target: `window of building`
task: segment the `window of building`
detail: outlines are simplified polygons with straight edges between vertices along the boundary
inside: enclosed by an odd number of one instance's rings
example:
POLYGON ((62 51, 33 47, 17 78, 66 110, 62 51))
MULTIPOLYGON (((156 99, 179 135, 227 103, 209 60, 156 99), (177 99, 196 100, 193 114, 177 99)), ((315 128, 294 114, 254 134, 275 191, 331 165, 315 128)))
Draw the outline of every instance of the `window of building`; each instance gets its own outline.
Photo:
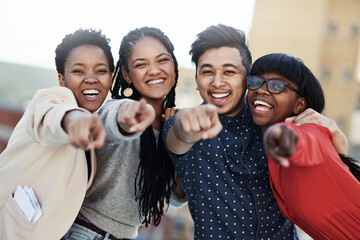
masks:
POLYGON ((321 79, 319 79, 325 82, 329 82, 330 81, 331 73, 330 68, 328 67, 323 67, 321 71, 321 79))
POLYGON ((356 110, 360 110, 360 95, 358 95, 357 98, 356 105, 355 106, 356 110))
POLYGON ((327 32, 329 36, 334 37, 337 33, 337 26, 333 23, 328 23, 327 28, 327 32))
POLYGON ((352 74, 351 70, 348 68, 346 68, 343 72, 342 76, 342 80, 344 84, 349 84, 351 82, 352 74))
POLYGON ((358 37, 359 31, 359 27, 357 25, 353 24, 350 26, 349 34, 351 38, 356 39, 358 37))

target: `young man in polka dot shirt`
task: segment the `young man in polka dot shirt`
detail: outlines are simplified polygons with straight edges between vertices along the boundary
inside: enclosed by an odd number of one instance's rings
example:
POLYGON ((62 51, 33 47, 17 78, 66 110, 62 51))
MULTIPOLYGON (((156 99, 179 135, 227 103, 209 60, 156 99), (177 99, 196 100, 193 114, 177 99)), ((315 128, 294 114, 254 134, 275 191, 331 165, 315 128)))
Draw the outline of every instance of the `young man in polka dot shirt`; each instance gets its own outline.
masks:
MULTIPOLYGON (((163 129, 163 138, 181 181, 182 186, 188 198, 189 209, 195 225, 194 234, 194 239, 298 239, 294 225, 281 214, 269 184, 267 161, 263 148, 262 135, 260 128, 254 124, 250 111, 245 101, 246 79, 251 67, 251 55, 248 48, 245 34, 241 31, 224 25, 209 26, 205 31, 199 33, 191 48, 192 60, 196 66, 196 84, 201 96, 204 100, 204 104, 191 109, 182 109, 166 123, 163 129)), ((326 118, 321 115, 317 114, 320 122, 326 118)))

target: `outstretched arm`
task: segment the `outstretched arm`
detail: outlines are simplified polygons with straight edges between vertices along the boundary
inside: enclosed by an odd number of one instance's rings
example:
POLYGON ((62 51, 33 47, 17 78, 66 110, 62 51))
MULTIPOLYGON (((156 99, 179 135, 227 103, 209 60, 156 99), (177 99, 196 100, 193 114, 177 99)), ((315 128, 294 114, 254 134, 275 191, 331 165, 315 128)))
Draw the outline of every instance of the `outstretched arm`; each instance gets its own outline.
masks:
POLYGON ((183 154, 190 150, 194 143, 195 143, 201 139, 206 139, 214 137, 221 131, 222 127, 217 114, 216 107, 210 104, 205 104, 189 109, 182 109, 176 113, 174 120, 174 125, 170 129, 166 139, 166 143, 168 148, 172 153, 177 154, 183 154))
POLYGON ((286 119, 285 122, 297 124, 295 125, 301 125, 305 123, 315 123, 327 128, 330 130, 333 136, 333 145, 337 152, 340 154, 348 155, 349 147, 348 141, 345 135, 339 128, 335 122, 334 120, 330 119, 310 108, 309 108, 297 116, 291 117, 286 119))

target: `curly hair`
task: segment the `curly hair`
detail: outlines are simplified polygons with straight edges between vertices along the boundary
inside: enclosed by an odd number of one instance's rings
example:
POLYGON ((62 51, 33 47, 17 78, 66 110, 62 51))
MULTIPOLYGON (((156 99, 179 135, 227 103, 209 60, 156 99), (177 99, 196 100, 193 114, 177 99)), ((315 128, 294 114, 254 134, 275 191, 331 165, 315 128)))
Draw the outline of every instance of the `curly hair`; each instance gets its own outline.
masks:
POLYGON ((62 41, 57 47, 55 51, 56 56, 55 58, 56 68, 58 73, 64 74, 65 68, 65 63, 72 49, 73 49, 81 45, 87 45, 85 44, 93 45, 97 46, 102 49, 107 58, 110 70, 112 73, 114 70, 114 60, 112 55, 111 48, 109 45, 110 40, 106 36, 101 33, 101 30, 85 29, 86 30, 80 29, 73 33, 65 36, 62 41))

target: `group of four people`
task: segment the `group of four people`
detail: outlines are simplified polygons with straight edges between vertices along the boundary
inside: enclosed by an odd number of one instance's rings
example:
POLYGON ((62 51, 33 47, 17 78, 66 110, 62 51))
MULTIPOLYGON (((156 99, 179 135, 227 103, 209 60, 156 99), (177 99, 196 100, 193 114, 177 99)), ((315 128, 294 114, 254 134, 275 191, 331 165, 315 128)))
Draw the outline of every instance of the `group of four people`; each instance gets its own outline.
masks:
POLYGON ((115 69, 108 39, 99 31, 80 30, 66 36, 56 49, 56 64, 61 87, 39 90, 30 103, 9 141, 7 149, 0 155, 0 179, 10 183, 0 188, 0 234, 3 239, 130 239, 136 238, 140 225, 158 224, 168 205, 180 206, 187 202, 195 225, 193 239, 298 239, 293 221, 317 239, 336 239, 343 236, 351 238, 359 235, 360 216, 359 211, 360 185, 348 168, 340 161, 336 152, 347 155, 349 143, 333 121, 320 114, 322 108, 316 108, 318 99, 313 97, 321 93, 321 88, 312 88, 317 80, 303 73, 306 68, 300 60, 285 54, 277 54, 273 57, 265 56, 266 61, 256 61, 253 65, 245 34, 240 30, 220 24, 209 27, 197 35, 190 52, 196 67, 196 86, 205 103, 190 109, 175 110, 175 90, 178 78, 178 66, 172 43, 166 35, 157 28, 142 27, 129 32, 121 42, 118 61, 115 69), (12 196, 17 185, 25 185, 33 188, 43 210, 43 215, 36 223, 26 220, 14 203, 12 196), (321 166, 317 171, 326 171, 319 185, 312 184, 311 195, 306 192, 309 182, 315 181, 307 164, 321 166), (337 200, 330 201, 325 215, 320 212, 304 209, 316 198, 316 208, 333 194, 337 196, 337 200), (336 192, 330 193, 330 186, 323 195, 319 188, 330 179, 336 192), (265 132, 273 123, 288 121, 280 130, 265 132), (291 186, 305 171, 309 172, 306 182, 296 181, 297 192, 291 186), (276 165, 266 157, 264 145, 271 157, 283 165, 276 165), (312 155, 304 150, 308 144, 309 140, 313 145, 312 155), (113 100, 103 103, 110 88, 113 100), (331 151, 333 167, 326 167, 331 151), (293 124, 310 126, 303 131, 293 124), (307 154, 304 160, 298 160, 301 154, 307 154), (311 135, 313 128, 318 130, 317 135, 311 135), (263 134, 271 140, 263 142, 263 134), (307 203, 300 206, 296 199, 307 203), (312 224, 315 213, 317 224, 312 224), (329 144, 322 147, 325 138, 329 144), (318 196, 312 196, 316 189, 318 196))

